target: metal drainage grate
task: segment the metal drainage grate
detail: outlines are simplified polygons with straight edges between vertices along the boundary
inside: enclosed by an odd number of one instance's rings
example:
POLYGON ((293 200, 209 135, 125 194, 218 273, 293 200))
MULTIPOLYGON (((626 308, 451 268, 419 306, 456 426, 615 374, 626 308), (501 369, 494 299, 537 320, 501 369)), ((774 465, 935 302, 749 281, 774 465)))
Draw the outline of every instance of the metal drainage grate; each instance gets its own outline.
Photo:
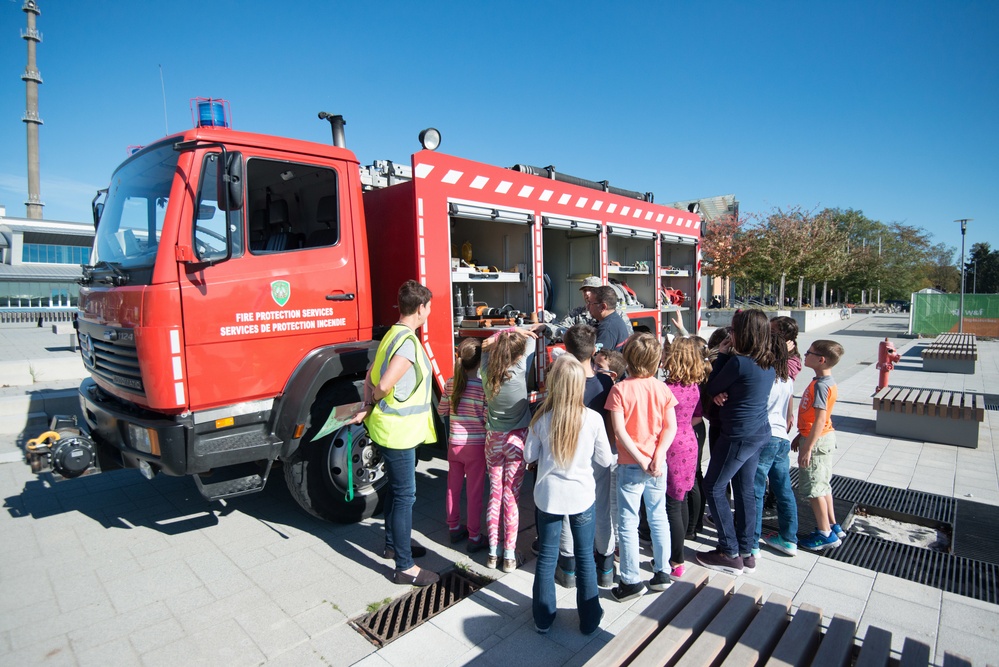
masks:
POLYGON ((840 547, 823 551, 821 555, 836 561, 847 563, 993 604, 999 603, 999 566, 989 563, 886 540, 882 538, 851 532, 840 547))
POLYGON ((935 494, 896 488, 845 477, 834 476, 832 482, 834 497, 845 499, 860 505, 868 506, 946 523, 954 523, 956 499, 935 494))
MULTIPOLYGON (((994 529, 999 523, 999 508, 970 501, 881 485, 833 474, 831 482, 837 513, 846 524, 852 516, 853 508, 860 505, 949 524, 952 529, 952 553, 945 553, 849 531, 841 547, 823 551, 820 555, 841 562, 887 574, 993 604, 999 603, 999 533, 994 529), (841 514, 841 508, 850 507, 849 514, 841 514)), ((799 531, 807 531, 812 513, 808 504, 798 499, 799 531)), ((798 469, 790 469, 793 486, 797 486, 798 469)))
POLYGON ((954 526, 953 554, 971 559, 979 560, 999 565, 999 507, 959 498, 954 526))
POLYGON ((489 580, 469 572, 461 572, 453 570, 441 575, 439 582, 423 588, 419 588, 378 610, 351 621, 350 624, 374 644, 381 647, 403 635, 486 585, 489 580))

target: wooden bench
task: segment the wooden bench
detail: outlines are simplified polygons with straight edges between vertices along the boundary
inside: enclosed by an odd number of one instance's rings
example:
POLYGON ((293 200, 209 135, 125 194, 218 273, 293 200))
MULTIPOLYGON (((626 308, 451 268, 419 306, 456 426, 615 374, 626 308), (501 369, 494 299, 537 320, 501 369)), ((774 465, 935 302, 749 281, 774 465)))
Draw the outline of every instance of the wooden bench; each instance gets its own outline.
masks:
POLYGON ((978 357, 977 350, 977 343, 975 334, 956 333, 940 334, 931 344, 922 351, 923 369, 927 371, 974 374, 978 357))
MULTIPOLYGON (((774 593, 762 603, 763 592, 754 585, 744 584, 735 592, 735 579, 717 573, 709 582, 707 571, 691 569, 682 580, 674 583, 585 663, 589 667, 658 666, 701 667, 752 667, 765 664, 796 666, 843 667, 852 664, 864 667, 884 667, 890 664, 925 667, 930 663, 930 646, 910 638, 905 638, 900 659, 892 663, 891 632, 871 625, 862 640, 856 639, 857 622, 842 616, 834 616, 827 629, 822 629, 822 609, 804 603, 792 616, 790 599, 774 593)), ((960 662, 970 665, 969 660, 947 653, 944 665, 960 662)))
POLYGON ((876 412, 876 434, 974 448, 978 446, 979 425, 984 419, 984 397, 978 394, 961 392, 888 386, 876 393, 873 399, 873 407, 876 412))

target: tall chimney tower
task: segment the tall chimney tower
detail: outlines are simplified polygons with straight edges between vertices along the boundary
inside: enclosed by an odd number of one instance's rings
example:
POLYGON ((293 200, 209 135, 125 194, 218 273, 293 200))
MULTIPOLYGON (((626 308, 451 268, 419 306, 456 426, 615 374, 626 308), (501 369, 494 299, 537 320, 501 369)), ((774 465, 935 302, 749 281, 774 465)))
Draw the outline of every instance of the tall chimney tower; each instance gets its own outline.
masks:
POLYGON ((40 194, 39 126, 43 123, 38 113, 38 86, 43 82, 36 63, 36 49, 42 38, 36 27, 37 16, 41 13, 36 0, 25 0, 22 9, 27 14, 27 30, 22 32, 22 37, 27 43, 27 66, 21 77, 26 83, 26 111, 22 118, 27 128, 28 199, 25 203, 26 207, 26 218, 31 219, 42 219, 42 209, 44 205, 41 201, 40 194))

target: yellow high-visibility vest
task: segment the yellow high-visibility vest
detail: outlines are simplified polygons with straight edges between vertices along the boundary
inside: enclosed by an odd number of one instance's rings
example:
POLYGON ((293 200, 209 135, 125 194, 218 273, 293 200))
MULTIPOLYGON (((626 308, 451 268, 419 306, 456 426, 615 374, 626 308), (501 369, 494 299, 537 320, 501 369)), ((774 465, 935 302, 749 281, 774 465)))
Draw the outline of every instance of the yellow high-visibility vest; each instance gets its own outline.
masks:
POLYGON ((417 382, 413 393, 404 401, 396 400, 394 387, 384 398, 377 402, 364 422, 371 439, 376 443, 390 449, 410 449, 422 444, 437 441, 433 421, 431 394, 432 375, 430 364, 422 345, 412 330, 405 325, 397 324, 390 329, 379 345, 371 371, 371 382, 376 386, 387 369, 391 359, 405 341, 412 338, 417 351, 415 367, 417 382))

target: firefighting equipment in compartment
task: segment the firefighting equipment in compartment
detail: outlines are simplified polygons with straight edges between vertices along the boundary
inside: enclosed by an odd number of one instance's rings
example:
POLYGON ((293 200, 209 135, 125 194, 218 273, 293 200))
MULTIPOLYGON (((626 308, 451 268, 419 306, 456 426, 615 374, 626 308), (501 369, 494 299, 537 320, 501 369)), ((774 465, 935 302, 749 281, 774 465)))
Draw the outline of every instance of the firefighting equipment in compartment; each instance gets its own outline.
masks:
POLYGON ((663 305, 667 306, 671 305, 678 306, 682 305, 687 298, 681 290, 670 288, 665 288, 660 291, 662 299, 663 305))

